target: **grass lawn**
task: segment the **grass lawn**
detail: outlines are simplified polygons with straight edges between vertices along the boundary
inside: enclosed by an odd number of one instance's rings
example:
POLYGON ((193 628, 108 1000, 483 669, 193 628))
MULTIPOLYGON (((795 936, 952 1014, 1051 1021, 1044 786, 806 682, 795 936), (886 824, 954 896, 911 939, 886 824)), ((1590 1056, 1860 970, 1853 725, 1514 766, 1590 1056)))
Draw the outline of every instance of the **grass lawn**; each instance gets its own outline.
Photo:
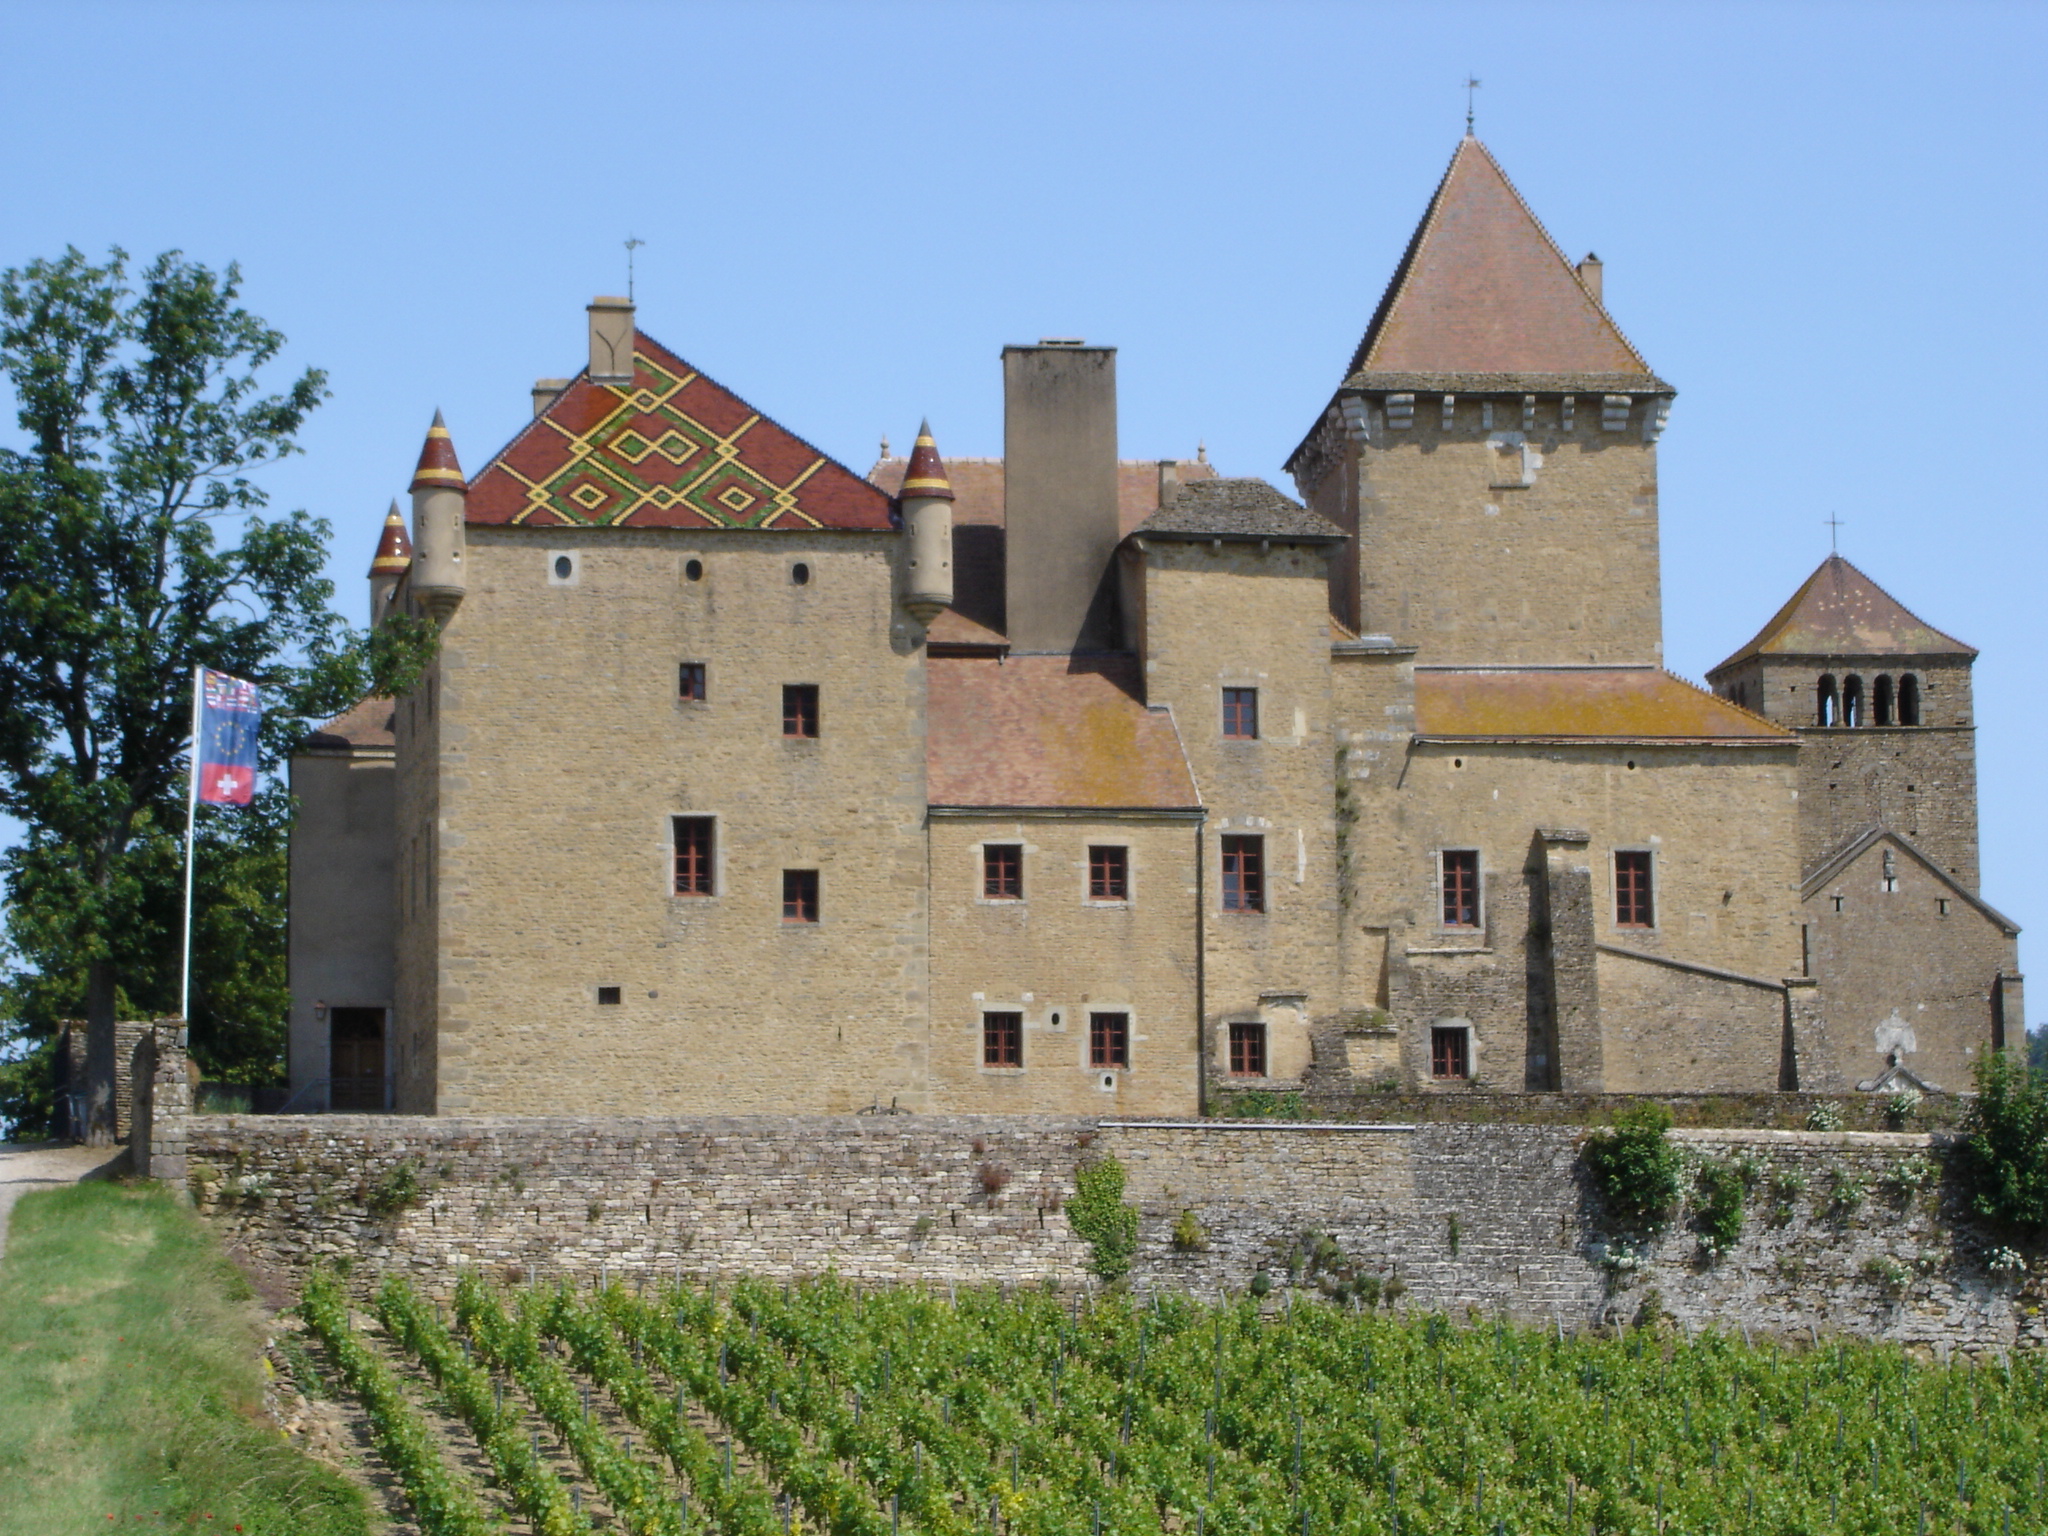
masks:
POLYGON ((261 1418, 260 1318, 249 1288, 196 1217, 160 1188, 97 1182, 26 1196, 15 1206, 0 1272, 0 1536, 57 1536, 86 1532, 185 1530, 264 1536, 358 1536, 367 1529, 366 1501, 346 1478, 298 1452, 261 1418))

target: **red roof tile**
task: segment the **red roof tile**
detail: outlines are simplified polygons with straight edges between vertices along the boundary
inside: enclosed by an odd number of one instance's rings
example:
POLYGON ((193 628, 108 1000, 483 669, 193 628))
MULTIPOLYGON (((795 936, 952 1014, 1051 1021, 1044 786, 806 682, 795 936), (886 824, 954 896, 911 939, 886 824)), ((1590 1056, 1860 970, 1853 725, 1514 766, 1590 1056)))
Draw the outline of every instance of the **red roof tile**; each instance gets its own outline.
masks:
POLYGON ((1593 297, 1483 144, 1470 136, 1461 142, 1352 360, 1350 372, 1441 374, 1649 375, 1649 367, 1593 297))
POLYGON ((410 569, 413 555, 413 548, 402 516, 394 499, 388 513, 368 574, 372 577, 402 575, 410 569))
POLYGON ((1977 655, 1975 649, 1924 623, 1853 565, 1835 553, 1826 560, 1750 642, 1707 674, 1710 678, 1741 661, 1760 654, 1796 656, 1977 655))
POLYGON ((301 744, 301 750, 357 747, 395 749, 395 703, 388 697, 370 694, 342 714, 314 729, 301 744))
POLYGON ((585 372, 517 435, 472 482, 466 510, 469 523, 545 526, 652 526, 704 528, 888 530, 893 524, 889 497, 705 376, 643 333, 635 333, 635 380, 630 388, 594 384, 585 372))
POLYGON ((1442 739, 1564 740, 1741 744, 1791 744, 1797 737, 1791 732, 1660 669, 1648 666, 1497 668, 1417 667, 1414 675, 1418 735, 1442 739))
POLYGON ((1139 703, 1137 661, 1129 657, 1076 658, 1038 655, 1006 659, 934 658, 928 662, 928 802, 935 806, 1003 808, 1165 809, 1198 807, 1199 801, 1171 715, 1139 703))

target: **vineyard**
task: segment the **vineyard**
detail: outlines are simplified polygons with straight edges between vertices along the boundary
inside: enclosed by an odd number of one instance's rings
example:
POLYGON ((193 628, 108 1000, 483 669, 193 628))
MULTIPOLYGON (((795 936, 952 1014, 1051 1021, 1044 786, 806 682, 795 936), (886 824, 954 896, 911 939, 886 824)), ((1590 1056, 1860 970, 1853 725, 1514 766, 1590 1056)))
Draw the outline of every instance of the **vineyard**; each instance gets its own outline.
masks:
POLYGON ((326 1277, 309 1283, 302 1311, 332 1373, 363 1405, 383 1459, 403 1484, 425 1536, 478 1532, 880 1536, 1048 1536, 1594 1533, 2036 1533, 2048 1531, 2048 1382, 2038 1361, 1927 1366, 1885 1347, 1829 1343, 1809 1349, 1640 1331, 1614 1338, 1331 1306, 966 1291, 858 1291, 837 1282, 496 1290, 466 1278, 446 1309, 393 1278, 365 1297, 326 1277))

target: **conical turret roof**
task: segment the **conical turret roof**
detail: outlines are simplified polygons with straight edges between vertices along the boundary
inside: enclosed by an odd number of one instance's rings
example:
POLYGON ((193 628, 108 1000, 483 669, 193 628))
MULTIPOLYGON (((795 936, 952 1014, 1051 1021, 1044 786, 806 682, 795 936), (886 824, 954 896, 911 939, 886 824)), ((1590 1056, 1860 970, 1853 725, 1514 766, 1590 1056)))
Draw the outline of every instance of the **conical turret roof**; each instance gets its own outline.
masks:
POLYGON ((1709 672, 1710 678, 1755 655, 1822 657, 1976 655, 1975 649, 1923 622, 1840 554, 1831 554, 1750 642, 1709 672))
POLYGON ((413 554, 412 545, 396 500, 391 505, 368 573, 371 578, 402 575, 409 570, 413 554))
POLYGON ((926 419, 920 426, 899 494, 905 500, 914 498, 954 500, 954 493, 926 419))
POLYGON ((1460 143, 1352 359, 1348 384, 1358 388, 1443 387, 1485 388, 1490 381, 1534 387, 1537 379, 1642 393, 1670 392, 1606 313, 1482 143, 1469 136, 1460 143))
POLYGON ((427 489, 449 489, 466 492, 467 485, 442 414, 438 408, 425 440, 410 489, 416 491, 427 489))

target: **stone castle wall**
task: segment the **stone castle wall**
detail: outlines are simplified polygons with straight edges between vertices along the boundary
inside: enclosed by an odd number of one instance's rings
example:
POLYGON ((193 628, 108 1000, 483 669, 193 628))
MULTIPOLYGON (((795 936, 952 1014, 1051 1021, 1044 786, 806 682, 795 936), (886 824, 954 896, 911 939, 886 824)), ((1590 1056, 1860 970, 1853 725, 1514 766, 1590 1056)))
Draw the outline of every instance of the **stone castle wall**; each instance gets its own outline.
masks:
POLYGON ((1911 1173, 1938 1166, 1928 1135, 1696 1129, 1673 1134, 1693 1156, 1754 1159, 1757 1188, 1741 1242, 1714 1264, 1682 1225, 1642 1253, 1607 1241, 1578 1156, 1584 1128, 1528 1125, 1345 1125, 914 1116, 633 1120, 196 1116, 186 1124, 189 1188, 234 1243, 287 1268, 329 1259, 410 1270, 430 1289, 446 1289, 466 1267, 500 1278, 734 1272, 796 1277, 829 1269, 862 1282, 1087 1284, 1086 1251, 1064 1219, 1077 1163, 1108 1154, 1123 1162, 1142 1226, 1135 1287, 1241 1292, 1262 1269, 1286 1292, 1289 1251, 1306 1232, 1330 1234, 1351 1263, 1405 1287, 1406 1308, 1489 1310, 1569 1329, 1628 1321, 1660 1308, 1685 1326, 1786 1333, 1845 1332, 1937 1349, 1991 1350, 2048 1343, 2037 1280, 2001 1280, 1986 1267, 1992 1241, 1959 1219, 1958 1196, 1937 1177, 1913 1189, 1911 1173), (1183 1211, 1200 1223, 1203 1247, 1184 1253, 1171 1238, 1183 1211))

